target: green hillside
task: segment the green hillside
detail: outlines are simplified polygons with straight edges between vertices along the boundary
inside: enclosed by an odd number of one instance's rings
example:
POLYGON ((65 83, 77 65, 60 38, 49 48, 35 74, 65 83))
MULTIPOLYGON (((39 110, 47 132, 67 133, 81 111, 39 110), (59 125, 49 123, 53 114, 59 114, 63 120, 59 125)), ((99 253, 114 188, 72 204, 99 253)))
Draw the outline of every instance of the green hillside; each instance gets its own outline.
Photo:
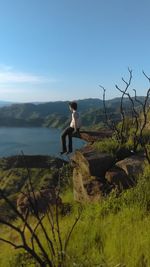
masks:
MULTIPOLYGON (((22 104, 14 104, 10 106, 7 106, 0 108, 0 126, 13 126, 18 127, 25 126, 29 126, 37 127, 35 126, 50 127, 54 127, 59 128, 65 127, 70 119, 70 113, 68 107, 68 101, 59 101, 55 102, 50 102, 39 104, 26 103, 22 104)), ((105 120, 103 108, 103 101, 99 99, 86 99, 82 100, 77 100, 79 112, 81 113, 83 127, 87 127, 91 125, 101 125, 105 120)), ((106 101, 106 105, 107 111, 110 117, 115 121, 120 121, 120 98, 116 98, 114 99, 106 101)), ((128 98, 124 98, 124 108, 129 115, 131 112, 131 103, 128 98)), ((145 98, 143 97, 138 98, 143 102, 145 98)), ((138 108, 138 102, 134 105, 138 108)))

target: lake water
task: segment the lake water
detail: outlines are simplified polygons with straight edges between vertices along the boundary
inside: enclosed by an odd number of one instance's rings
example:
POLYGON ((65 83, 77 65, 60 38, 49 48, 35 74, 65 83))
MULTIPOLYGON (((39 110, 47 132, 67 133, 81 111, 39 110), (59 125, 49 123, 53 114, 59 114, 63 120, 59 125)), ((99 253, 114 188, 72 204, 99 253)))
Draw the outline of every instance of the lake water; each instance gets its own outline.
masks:
MULTIPOLYGON (((22 150, 24 154, 29 155, 44 155, 59 156, 59 152, 61 151, 60 139, 60 135, 61 131, 57 129, 47 128, 28 128, 6 127, 0 127, 0 157, 15 155, 20 155, 22 150)), ((74 150, 79 148, 83 146, 85 142, 79 139, 75 138, 73 138, 73 146, 74 150)))

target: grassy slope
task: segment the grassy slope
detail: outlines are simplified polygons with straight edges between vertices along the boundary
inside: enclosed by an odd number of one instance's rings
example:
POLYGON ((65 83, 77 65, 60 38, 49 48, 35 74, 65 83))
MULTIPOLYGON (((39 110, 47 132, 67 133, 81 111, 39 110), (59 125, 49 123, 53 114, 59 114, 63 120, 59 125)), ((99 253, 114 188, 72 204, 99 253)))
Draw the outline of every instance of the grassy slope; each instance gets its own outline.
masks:
MULTIPOLYGON (((150 186, 150 169, 148 165, 145 169, 145 174, 140 179, 136 188, 126 191, 117 199, 113 194, 106 200, 102 203, 90 204, 83 206, 82 216, 74 231, 68 247, 66 267, 78 266, 86 267, 101 266, 114 267, 118 266, 123 267, 123 266, 132 267, 141 267, 150 266, 150 256, 149 252, 150 242, 150 217, 149 210, 150 198, 149 194, 150 186)), ((75 206, 71 214, 60 218, 61 231, 64 238, 74 219, 77 212, 77 204, 73 202, 73 195, 71 191, 66 191, 63 195, 63 200, 71 203, 75 206)), ((0 244, 0 266, 12 267, 13 266, 19 267, 20 261, 17 266, 17 257, 15 257, 15 251, 6 245, 0 244)), ((4 228, 4 236, 11 236, 14 240, 16 237, 11 232, 7 232, 4 228)), ((44 242, 43 236, 39 232, 40 238, 44 242)), ((29 263, 23 266, 36 266, 29 263)), ((34 224, 34 219, 31 217, 31 223, 34 224)), ((46 220, 45 221, 46 228, 47 226, 48 228, 46 220)))
MULTIPOLYGON (((149 253, 150 239, 150 230, 149 226, 150 220, 150 215, 145 213, 137 207, 123 209, 117 214, 110 214, 102 218, 99 213, 99 207, 95 205, 85 208, 82 217, 73 234, 68 249, 66 267, 72 267, 74 262, 74 266, 83 266, 87 267, 100 266, 119 266, 138 267, 150 266, 150 257, 149 253)), ((12 262, 15 262, 14 266, 19 267, 14 260, 16 252, 8 246, 0 245, 0 266, 13 267, 12 262)), ((74 215, 65 217, 61 221, 61 225, 62 233, 65 234, 71 223, 73 221, 74 215)), ((13 241, 16 237, 9 231, 9 236, 13 237, 13 241)), ((5 232, 4 236, 8 236, 8 232, 5 232)), ((27 264, 26 266, 32 266, 27 264)))
MULTIPOLYGON (((146 267, 150 266, 150 255, 149 251, 150 243, 150 216, 149 212, 150 208, 150 167, 148 164, 145 168, 145 174, 140 178, 136 187, 127 191, 123 192, 121 196, 117 197, 113 194, 101 203, 84 205, 83 208, 82 216, 74 231, 68 247, 66 267, 78 266, 79 267, 92 267, 96 266, 113 267, 146 267)), ((23 169, 19 169, 5 170, 1 170, 0 177, 0 188, 6 188, 8 192, 11 191, 12 196, 24 188, 24 182, 27 178, 26 176, 27 172, 23 169)), ((60 218, 61 232, 64 239, 76 216, 78 206, 73 200, 73 193, 69 188, 62 194, 63 202, 68 202, 72 204, 73 208, 72 212, 68 215, 60 218)), ((0 243, 0 267, 4 266, 9 267, 20 267, 20 262, 24 262, 20 258, 20 254, 9 246, 0 243)), ((35 189, 39 189, 41 186, 48 185, 49 181, 54 182, 53 175, 49 169, 31 169, 32 178, 35 189)), ((5 227, 0 229, 0 235, 6 238, 8 237, 13 240, 17 240, 17 238, 12 231, 8 231, 5 227)), ((105 147, 112 154, 116 148, 114 143, 109 144, 107 139, 107 144, 104 143, 105 147)), ((35 264, 31 264, 27 261, 24 266, 35 266, 35 264)), ((45 243, 43 237, 39 231, 40 239, 45 243)), ((34 218, 31 218, 31 224, 35 223, 34 218)), ((48 227, 47 222, 45 218, 45 226, 48 227)), ((19 224, 20 222, 16 220, 15 224, 19 224)))

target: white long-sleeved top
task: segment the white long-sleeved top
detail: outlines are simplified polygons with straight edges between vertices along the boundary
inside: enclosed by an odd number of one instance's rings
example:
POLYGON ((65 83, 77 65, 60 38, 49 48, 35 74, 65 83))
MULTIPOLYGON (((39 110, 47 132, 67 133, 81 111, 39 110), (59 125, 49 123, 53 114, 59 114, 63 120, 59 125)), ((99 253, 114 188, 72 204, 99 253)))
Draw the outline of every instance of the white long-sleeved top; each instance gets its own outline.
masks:
POLYGON ((77 129, 81 127, 81 119, 79 113, 77 111, 73 111, 72 114, 72 119, 70 124, 70 128, 71 127, 75 129, 77 129))

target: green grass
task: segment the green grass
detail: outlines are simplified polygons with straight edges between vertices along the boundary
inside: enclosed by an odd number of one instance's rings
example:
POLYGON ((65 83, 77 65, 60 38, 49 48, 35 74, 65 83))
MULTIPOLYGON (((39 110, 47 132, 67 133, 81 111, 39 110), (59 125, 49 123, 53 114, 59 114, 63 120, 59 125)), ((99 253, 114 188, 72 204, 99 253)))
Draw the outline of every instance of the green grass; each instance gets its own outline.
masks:
POLYGON ((110 154, 112 155, 116 155, 116 153, 119 148, 119 144, 115 139, 111 138, 108 138, 101 141, 98 141, 93 144, 94 148, 101 152, 105 152, 110 154))
POLYGON ((70 257, 70 265, 74 262, 79 266, 91 267, 94 266, 115 266, 118 264, 127 266, 131 267, 138 266, 144 266, 139 264, 140 260, 143 256, 149 265, 145 265, 150 267, 150 258, 149 254, 150 236, 149 238, 150 230, 149 226, 150 220, 150 216, 144 217, 143 212, 137 208, 138 209, 124 209, 116 215, 112 214, 103 218, 98 215, 93 209, 87 212, 87 216, 83 214, 82 220, 75 230, 69 247, 68 254, 70 257), (89 216, 89 214, 92 210, 92 212, 89 216))
MULTIPOLYGON (((150 266, 150 257, 149 253, 150 241, 150 216, 137 207, 129 208, 124 208, 116 214, 111 213, 104 217, 100 216, 99 205, 91 205, 84 208, 81 219, 74 231, 68 247, 66 267, 79 266, 87 267, 102 266, 114 267, 118 266, 139 267, 150 266)), ((19 267, 21 266, 16 264, 18 260, 15 251, 8 246, 0 245, 0 266, 12 267, 14 262, 14 266, 19 267)), ((74 219, 75 211, 73 214, 61 219, 61 231, 64 238, 74 219)), ((46 247, 47 246, 42 235, 39 233, 40 237, 46 247)), ((26 266, 33 266, 29 262, 26 266)))
MULTIPOLYGON (((65 267, 99 267, 150 267, 150 255, 149 251, 150 245, 150 211, 150 166, 146 163, 144 174, 138 179, 138 183, 136 187, 125 191, 119 196, 116 196, 115 192, 101 202, 93 204, 84 204, 82 207, 82 214, 80 220, 76 226, 68 245, 65 267)), ((25 255, 14 250, 7 245, 0 243, 0 267, 6 266, 7 267, 20 267, 20 263, 24 263, 24 265, 29 267, 36 266, 34 262, 25 255)), ((60 216, 60 228, 63 241, 66 239, 67 234, 73 223, 77 215, 79 205, 73 201, 73 195, 71 190, 66 190, 62 196, 64 202, 71 203, 73 206, 71 213, 65 216, 60 216)), ((5 238, 9 237, 14 241, 17 237, 10 231, 8 232, 6 228, 3 228, 1 233, 5 238)), ((46 249, 48 250, 45 240, 40 230, 39 230, 38 234, 46 249)), ((44 223, 47 231, 50 231, 47 220, 45 217, 44 223)), ((35 219, 31 216, 30 221, 31 225, 35 224, 35 219)), ((16 221, 16 225, 21 222, 16 221)), ((28 238, 30 233, 26 233, 28 238)))

